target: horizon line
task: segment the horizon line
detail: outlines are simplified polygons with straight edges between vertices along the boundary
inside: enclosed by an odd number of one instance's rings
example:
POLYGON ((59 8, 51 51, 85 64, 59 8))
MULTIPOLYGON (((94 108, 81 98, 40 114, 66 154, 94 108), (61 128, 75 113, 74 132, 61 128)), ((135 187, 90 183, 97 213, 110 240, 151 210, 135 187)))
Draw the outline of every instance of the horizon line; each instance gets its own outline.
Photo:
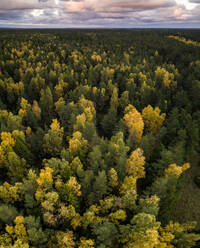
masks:
POLYGON ((200 30, 200 28, 194 27, 51 27, 19 27, 1 27, 0 25, 0 30, 3 29, 22 29, 26 30, 31 29, 41 29, 58 30, 56 29, 61 30, 73 29, 82 30, 92 30, 96 29, 103 30, 109 30, 113 29, 117 30, 125 30, 142 29, 179 29, 183 30, 187 29, 192 30, 200 30))

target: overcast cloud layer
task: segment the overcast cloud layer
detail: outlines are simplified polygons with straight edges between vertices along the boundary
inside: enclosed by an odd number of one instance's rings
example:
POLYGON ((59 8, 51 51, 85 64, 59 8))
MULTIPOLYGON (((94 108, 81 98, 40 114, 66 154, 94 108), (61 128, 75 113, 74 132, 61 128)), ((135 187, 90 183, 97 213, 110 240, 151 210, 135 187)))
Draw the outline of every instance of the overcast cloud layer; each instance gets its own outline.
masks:
POLYGON ((63 28, 73 27, 80 28, 90 27, 92 28, 97 27, 102 28, 107 27, 114 28, 120 27, 124 28, 145 27, 161 27, 200 28, 200 0, 0 0, 0 27, 43 27, 54 28, 58 27, 63 28))

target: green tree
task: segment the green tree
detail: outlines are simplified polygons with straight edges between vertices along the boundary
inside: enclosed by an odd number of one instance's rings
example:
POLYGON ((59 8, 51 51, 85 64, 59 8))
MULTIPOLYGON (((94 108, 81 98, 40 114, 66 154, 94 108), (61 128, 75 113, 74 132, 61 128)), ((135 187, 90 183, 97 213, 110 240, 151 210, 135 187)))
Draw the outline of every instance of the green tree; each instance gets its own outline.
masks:
POLYGON ((39 217, 37 218, 36 218, 33 216, 27 216, 29 217, 25 217, 24 221, 27 231, 28 238, 31 244, 35 246, 40 246, 44 244, 47 240, 47 235, 42 229, 39 217))
POLYGON ((94 196, 94 201, 96 202, 101 199, 102 199, 102 198, 107 192, 108 187, 107 178, 105 171, 103 170, 98 173, 98 176, 97 176, 93 186, 94 196))
POLYGON ((52 156, 56 156, 59 155, 62 149, 63 136, 64 130, 60 125, 57 119, 54 119, 51 124, 50 129, 47 134, 44 135, 43 142, 43 148, 45 153, 52 156))
POLYGON ((115 225, 111 222, 104 222, 104 223, 99 225, 95 225, 92 230, 94 234, 97 238, 97 247, 100 248, 113 247, 114 241, 116 238, 117 233, 117 229, 115 225))
POLYGON ((45 123, 49 124, 50 123, 51 115, 52 117, 53 105, 53 98, 51 90, 47 85, 47 88, 45 89, 41 89, 40 94, 40 101, 39 103, 42 111, 42 115, 43 119, 45 122, 45 123))
POLYGON ((12 177, 19 180, 23 178, 27 171, 28 167, 28 165, 26 163, 25 159, 20 159, 20 157, 14 152, 9 152, 8 155, 8 173, 9 177, 12 177))

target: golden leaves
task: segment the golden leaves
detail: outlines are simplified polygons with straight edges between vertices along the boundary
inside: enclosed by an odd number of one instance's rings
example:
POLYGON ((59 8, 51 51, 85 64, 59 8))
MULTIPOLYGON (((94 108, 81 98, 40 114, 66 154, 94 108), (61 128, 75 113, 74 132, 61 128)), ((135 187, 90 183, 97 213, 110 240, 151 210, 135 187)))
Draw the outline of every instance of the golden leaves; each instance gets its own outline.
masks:
POLYGON ((169 73, 165 68, 161 68, 160 66, 156 68, 155 74, 156 80, 161 83, 164 87, 168 88, 173 84, 175 85, 174 79, 174 75, 173 73, 169 73))
POLYGON ((91 101, 84 98, 81 98, 79 102, 80 106, 83 108, 83 112, 84 112, 88 121, 91 121, 95 118, 96 114, 96 110, 94 106, 94 103, 91 101))
POLYGON ((95 246, 94 247, 95 244, 93 240, 84 238, 85 237, 81 237, 79 246, 77 247, 80 248, 94 248, 95 246))
POLYGON ((66 87, 67 89, 68 84, 62 80, 60 80, 58 84, 54 87, 56 95, 59 97, 63 97, 64 95, 64 91, 66 87))
POLYGON ((151 131, 154 135, 158 132, 159 128, 161 128, 165 119, 166 115, 165 113, 161 114, 160 113, 161 111, 157 106, 154 110, 151 105, 148 105, 147 107, 143 109, 142 113, 142 117, 144 121, 145 127, 146 125, 147 130, 151 131))
POLYGON ((75 230, 77 229, 77 227, 81 226, 82 218, 79 213, 76 213, 74 217, 72 218, 71 223, 72 228, 75 230))
POLYGON ((119 225, 119 221, 125 221, 127 216, 126 217, 126 212, 124 210, 120 209, 115 212, 110 214, 109 217, 111 218, 112 222, 118 225, 119 225))
POLYGON ((0 186, 0 199, 2 199, 6 204, 11 203, 13 203, 17 201, 21 201, 23 198, 22 183, 15 183, 15 185, 14 186, 6 182, 4 182, 3 185, 0 186))
POLYGON ((63 131, 63 128, 60 128, 60 125, 58 121, 56 120, 58 119, 53 119, 52 123, 50 127, 52 131, 61 132, 63 131))
POLYGON ((133 136, 135 142, 137 143, 141 141, 143 133, 144 125, 144 123, 141 115, 136 109, 136 108, 131 105, 129 105, 125 110, 126 113, 123 118, 131 136, 133 136))
POLYGON ((92 60, 96 62, 101 62, 101 57, 102 56, 98 55, 95 51, 91 57, 92 60))
POLYGON ((41 169, 39 179, 38 177, 37 182, 39 187, 44 187, 45 184, 48 183, 52 184, 53 182, 53 176, 52 178, 53 169, 52 169, 48 167, 44 168, 46 169, 41 169))
POLYGON ((111 189, 117 187, 118 185, 118 178, 117 171, 113 168, 111 168, 108 173, 109 185, 111 188, 111 189))
POLYGON ((126 164, 126 172, 129 176, 130 175, 135 178, 141 178, 145 177, 145 169, 144 171, 145 157, 143 155, 143 151, 139 148, 136 149, 136 150, 132 152, 129 158, 127 159, 126 164))
POLYGON ((1 144, 2 148, 6 150, 10 147, 14 147, 15 145, 15 140, 13 138, 11 133, 7 132, 2 132, 1 135, 1 144))
POLYGON ((178 177, 185 171, 190 168, 190 164, 188 163, 186 163, 182 166, 178 166, 174 163, 175 164, 170 164, 166 170, 165 168, 165 176, 174 175, 178 177))
POLYGON ((61 248, 74 248, 75 246, 74 236, 72 231, 66 230, 65 232, 59 231, 59 233, 58 231, 56 235, 58 243, 58 247, 61 248))
POLYGON ((86 152, 88 149, 88 141, 86 140, 82 137, 82 133, 78 131, 76 132, 74 132, 73 135, 72 139, 70 139, 69 144, 69 151, 72 156, 78 155, 78 153, 82 150, 84 152, 86 152))
POLYGON ((81 190, 81 185, 79 184, 78 183, 75 177, 70 177, 70 179, 68 181, 66 185, 67 185, 67 187, 75 193, 75 195, 79 196, 81 195, 81 191, 80 188, 81 190))
POLYGON ((131 176, 126 176, 120 188, 120 194, 125 194, 132 189, 134 189, 135 191, 136 187, 136 182, 137 182, 136 178, 135 178, 131 176))
POLYGON ((19 116, 23 118, 24 117, 27 115, 27 111, 26 113, 27 108, 31 108, 31 106, 26 99, 22 98, 21 97, 20 107, 21 107, 18 113, 19 116))
POLYGON ((10 235, 13 239, 14 241, 14 239, 18 239, 25 243, 26 243, 30 240, 28 238, 26 229, 24 223, 24 217, 22 216, 17 216, 14 221, 15 225, 14 227, 12 226, 6 225, 6 230, 10 235))

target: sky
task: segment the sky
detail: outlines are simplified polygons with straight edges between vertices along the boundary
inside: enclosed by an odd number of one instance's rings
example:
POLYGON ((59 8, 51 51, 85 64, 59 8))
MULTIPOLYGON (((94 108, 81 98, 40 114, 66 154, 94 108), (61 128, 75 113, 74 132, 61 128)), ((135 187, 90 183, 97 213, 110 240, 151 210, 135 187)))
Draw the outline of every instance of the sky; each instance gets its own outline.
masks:
POLYGON ((0 0, 0 27, 34 28, 200 28, 200 0, 0 0))

